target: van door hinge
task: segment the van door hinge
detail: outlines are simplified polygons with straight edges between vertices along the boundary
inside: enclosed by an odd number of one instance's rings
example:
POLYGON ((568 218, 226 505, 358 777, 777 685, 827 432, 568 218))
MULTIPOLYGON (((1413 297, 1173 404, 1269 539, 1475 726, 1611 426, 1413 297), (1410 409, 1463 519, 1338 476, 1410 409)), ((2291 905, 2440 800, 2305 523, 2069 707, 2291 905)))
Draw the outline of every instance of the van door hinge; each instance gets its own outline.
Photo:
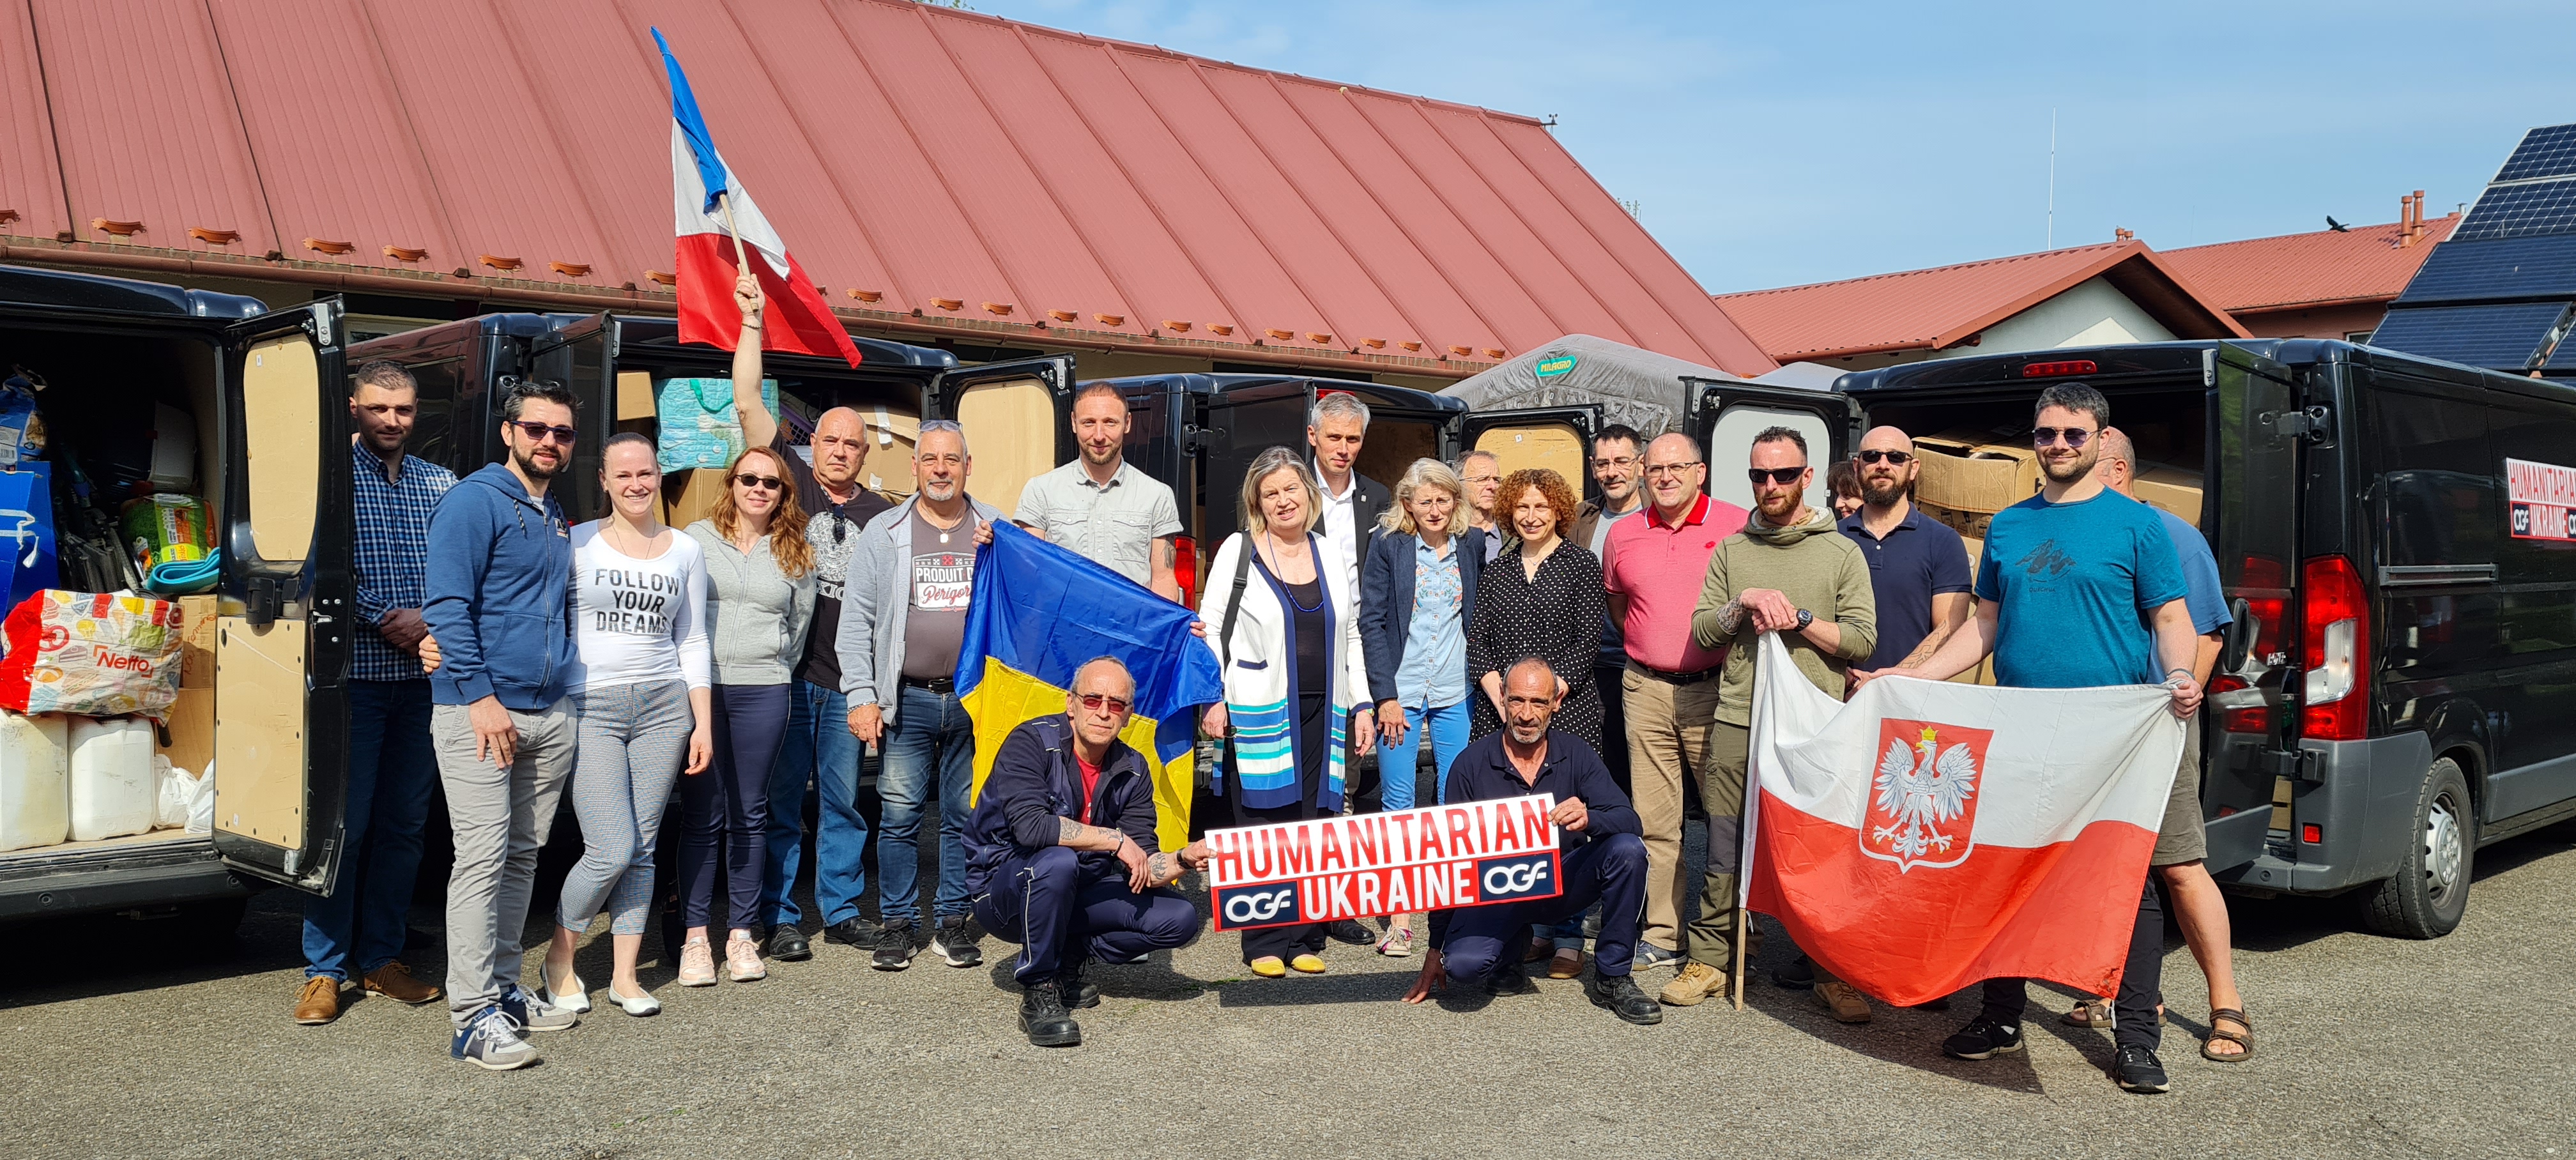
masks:
POLYGON ((2274 418, 2275 429, 2282 435, 2306 439, 2312 442, 2324 440, 2330 429, 2330 413, 2326 407, 2318 405, 2299 411, 2278 413, 2274 418))
POLYGON ((253 576, 247 582, 244 600, 244 616, 247 623, 254 628, 263 628, 272 623, 282 614, 284 606, 284 590, 279 580, 273 577, 253 576))
POLYGON ((1211 449, 1226 436, 1223 428, 1200 427, 1195 425, 1184 425, 1182 439, 1183 446, 1188 453, 1195 454, 1211 449))

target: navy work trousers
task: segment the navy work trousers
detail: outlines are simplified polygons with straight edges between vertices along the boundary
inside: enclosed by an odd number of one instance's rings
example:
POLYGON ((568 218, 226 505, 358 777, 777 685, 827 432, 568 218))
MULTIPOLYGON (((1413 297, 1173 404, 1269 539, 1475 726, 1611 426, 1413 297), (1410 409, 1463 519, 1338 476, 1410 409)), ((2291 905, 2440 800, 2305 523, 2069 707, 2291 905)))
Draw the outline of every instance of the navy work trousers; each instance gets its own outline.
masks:
POLYGON ((1134 961, 1155 950, 1183 947, 1197 936, 1201 924, 1194 904, 1175 891, 1157 887, 1140 894, 1131 892, 1122 866, 1110 872, 1085 872, 1074 849, 1054 846, 1027 857, 1013 857, 994 869, 986 884, 990 892, 974 901, 973 916, 983 929, 1002 940, 1023 945, 1013 975, 1022 985, 1048 981, 1086 956, 1114 964, 1134 961))

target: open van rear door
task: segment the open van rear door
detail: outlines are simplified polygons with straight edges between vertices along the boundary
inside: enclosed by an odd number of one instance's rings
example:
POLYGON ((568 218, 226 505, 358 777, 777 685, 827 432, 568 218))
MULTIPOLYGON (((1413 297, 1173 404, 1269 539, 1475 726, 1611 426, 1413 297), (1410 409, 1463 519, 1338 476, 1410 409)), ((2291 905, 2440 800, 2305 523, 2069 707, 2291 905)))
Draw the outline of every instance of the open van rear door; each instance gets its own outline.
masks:
POLYGON ((1058 355, 942 371, 932 378, 925 400, 925 419, 951 418, 963 425, 974 462, 968 493, 1008 515, 1015 510, 1026 483, 1076 456, 1068 417, 1076 383, 1074 356, 1058 355))
POLYGON ((2253 623, 2250 649, 2237 671, 2213 674, 2212 710, 2205 727, 2203 805, 2207 822, 2208 868, 2215 872, 2245 864, 2261 854, 2273 819, 2276 781, 2295 767, 2296 755, 2284 750, 2284 731, 2296 691, 2286 679, 2297 672, 2292 642, 2298 612, 2294 582, 2298 569, 2302 453, 2313 420, 2302 409, 2289 367, 2242 347, 2223 343, 2215 349, 2210 396, 2210 465, 2216 501, 2214 545, 2225 597, 2242 605, 2253 623))
POLYGON ((342 852, 348 721, 345 686, 354 592, 350 436, 338 298, 243 321, 226 328, 225 465, 221 513, 223 565, 216 634, 215 847, 225 862, 239 870, 315 893, 330 891, 342 852))
POLYGON ((1805 500, 1810 508, 1831 512, 1831 497, 1826 481, 1828 464, 1847 456, 1860 435, 1862 417, 1857 401, 1842 393, 1684 376, 1685 430, 1701 441, 1708 468, 1708 493, 1714 498, 1751 511, 1755 505, 1747 473, 1753 436, 1768 427, 1785 426, 1798 431, 1807 439, 1809 462, 1815 473, 1805 500))
MULTIPOLYGON (((1203 476, 1207 507, 1203 531, 1205 550, 1211 556, 1226 537, 1241 529, 1238 506, 1241 486, 1254 459, 1271 446, 1283 446, 1304 451, 1314 383, 1298 378, 1218 393, 1209 398, 1205 412, 1203 476)), ((1230 578, 1209 578, 1202 583, 1230 582, 1230 578)))
MULTIPOLYGON (((560 481, 567 485, 556 496, 570 523, 608 515, 600 478, 606 441, 614 431, 618 385, 619 325, 614 315, 604 312, 562 324, 529 345, 525 375, 531 379, 559 381, 572 390, 578 400, 575 424, 579 432, 570 465, 560 481)), ((500 416, 496 413, 486 417, 483 428, 497 433, 500 416)), ((651 392, 649 380, 640 389, 651 392)))
POLYGON ((1576 406, 1506 409, 1469 413, 1463 417, 1459 440, 1462 454, 1471 450, 1494 454, 1502 474, 1529 468, 1554 469, 1588 499, 1599 499, 1599 491, 1589 467, 1594 436, 1602 425, 1602 408, 1597 403, 1576 406))

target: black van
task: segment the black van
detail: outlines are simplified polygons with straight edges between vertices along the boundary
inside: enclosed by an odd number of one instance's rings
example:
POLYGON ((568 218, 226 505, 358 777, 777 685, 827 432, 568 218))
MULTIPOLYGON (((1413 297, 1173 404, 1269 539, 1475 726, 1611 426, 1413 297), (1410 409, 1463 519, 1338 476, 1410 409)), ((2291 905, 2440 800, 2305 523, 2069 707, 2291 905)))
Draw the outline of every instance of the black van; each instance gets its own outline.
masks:
POLYGON ((2476 848, 2576 815, 2576 394, 2576 389, 2332 340, 2154 343, 1943 359, 1845 375, 1826 393, 1692 380, 1689 428, 1709 442, 1712 481, 1740 479, 1754 416, 1793 415, 1839 457, 1873 424, 1925 434, 1964 427, 2027 430, 2033 397, 2051 383, 2080 380, 2110 399, 2113 425, 2168 427, 2178 467, 2203 475, 2201 527, 2213 546, 2239 623, 2214 679, 2202 791, 2212 874, 2240 893, 2327 895, 2360 891, 2370 926, 2418 939, 2449 933, 2465 914, 2476 848))
POLYGON ((196 494, 208 504, 223 567, 216 598, 213 734, 215 821, 210 836, 173 828, 93 841, 53 844, 0 853, 0 920, 114 911, 177 916, 207 937, 229 934, 249 893, 272 882, 324 892, 338 870, 344 777, 346 636, 352 601, 349 446, 340 303, 336 298, 272 312, 257 299, 137 281, 30 268, 0 267, 0 367, 23 366, 50 381, 39 400, 57 458, 97 446, 114 431, 155 422, 156 405, 176 408, 196 426, 196 494))

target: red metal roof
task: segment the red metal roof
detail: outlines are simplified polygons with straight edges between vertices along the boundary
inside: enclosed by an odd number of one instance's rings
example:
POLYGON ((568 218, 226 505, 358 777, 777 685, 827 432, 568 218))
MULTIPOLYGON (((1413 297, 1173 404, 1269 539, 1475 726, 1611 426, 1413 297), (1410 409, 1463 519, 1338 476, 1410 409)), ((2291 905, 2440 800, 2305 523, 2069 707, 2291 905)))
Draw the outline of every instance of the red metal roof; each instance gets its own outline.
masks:
POLYGON ((647 273, 672 266, 668 100, 647 27, 660 26, 691 73, 716 140, 802 262, 851 320, 910 329, 974 330, 1085 345, 1224 356, 1257 344, 1327 361, 1356 356, 1417 373, 1462 374, 1568 333, 1587 333, 1749 375, 1774 364, 1537 122, 1525 117, 1259 70, 902 0, 465 0, 433 7, 393 0, 23 0, 0 9, 0 205, 6 257, 306 280, 417 294, 671 308, 647 273), (142 223, 139 233, 104 234, 91 219, 142 223))
POLYGON ((2160 255, 2167 265, 2232 313, 2391 301, 2405 288, 2436 244, 2447 238, 2461 218, 2456 212, 2441 218, 2427 218, 2415 243, 2401 246, 2403 222, 2253 239, 2163 251, 2160 255))
POLYGON ((1962 343, 1986 328, 2095 277, 2102 277, 2181 337, 2246 337, 2246 332, 2223 311, 2175 276, 2143 242, 2128 240, 1812 285, 1720 295, 1714 300, 1774 358, 1781 362, 1915 349, 1942 349, 1962 343))

